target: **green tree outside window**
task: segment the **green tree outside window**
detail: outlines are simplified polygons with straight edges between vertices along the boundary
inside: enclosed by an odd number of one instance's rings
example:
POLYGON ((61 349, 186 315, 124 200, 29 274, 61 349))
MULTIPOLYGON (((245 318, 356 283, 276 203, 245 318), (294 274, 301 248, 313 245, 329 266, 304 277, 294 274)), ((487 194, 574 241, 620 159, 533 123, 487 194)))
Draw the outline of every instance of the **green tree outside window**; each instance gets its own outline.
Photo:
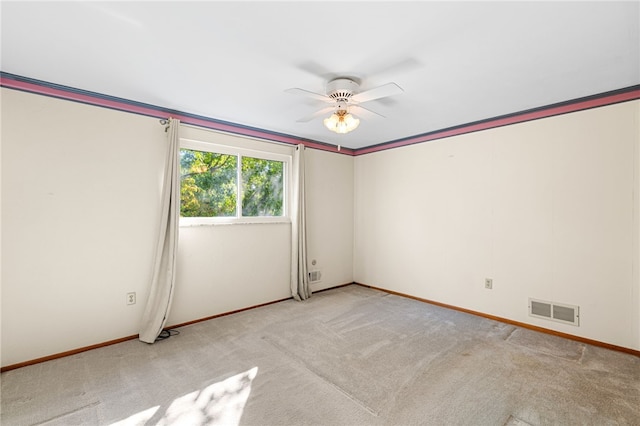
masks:
POLYGON ((245 217, 272 216, 283 216, 284 188, 284 162, 278 161, 187 149, 180 149, 181 203, 180 213, 182 217, 235 217, 237 213, 238 185, 238 162, 241 162, 242 202, 241 215, 245 217))

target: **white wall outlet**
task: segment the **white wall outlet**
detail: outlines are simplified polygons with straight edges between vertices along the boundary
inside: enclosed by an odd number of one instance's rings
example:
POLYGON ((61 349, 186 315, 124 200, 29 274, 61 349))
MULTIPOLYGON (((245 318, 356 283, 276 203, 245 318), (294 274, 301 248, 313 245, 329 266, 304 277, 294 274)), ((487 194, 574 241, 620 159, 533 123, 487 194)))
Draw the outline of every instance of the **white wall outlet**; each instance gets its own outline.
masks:
POLYGON ((492 279, 490 278, 485 278, 485 289, 492 289, 492 279))
POLYGON ((126 304, 128 305, 132 305, 136 303, 136 294, 135 292, 131 292, 126 294, 126 304))

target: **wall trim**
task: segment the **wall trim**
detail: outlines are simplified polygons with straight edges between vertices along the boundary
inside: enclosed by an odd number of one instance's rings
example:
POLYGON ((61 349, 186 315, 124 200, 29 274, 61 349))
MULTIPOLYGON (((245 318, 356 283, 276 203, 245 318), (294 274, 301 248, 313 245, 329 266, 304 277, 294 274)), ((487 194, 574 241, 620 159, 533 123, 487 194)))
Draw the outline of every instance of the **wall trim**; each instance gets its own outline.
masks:
POLYGON ((141 115, 162 119, 173 118, 180 119, 181 123, 242 136, 252 137, 267 141, 296 145, 301 143, 310 148, 353 156, 353 149, 343 148, 339 151, 337 146, 331 144, 305 139, 290 135, 238 124, 198 115, 183 112, 158 106, 74 88, 3 72, 0 72, 0 87, 91 105, 141 115))
POLYGON ((138 335, 133 335, 88 346, 75 349, 30 360, 6 366, 0 368, 1 373, 12 370, 36 364, 61 358, 96 349, 120 343, 138 338, 138 335))
POLYGON ((354 150, 353 156, 357 156, 405 146, 427 142, 484 130, 496 128, 565 114, 640 99, 640 84, 625 88, 611 91, 536 108, 513 113, 435 131, 354 150))
MULTIPOLYGON (((313 294, 348 286, 355 285, 380 291, 390 294, 462 312, 497 321, 540 332, 604 348, 626 353, 640 357, 640 351, 632 349, 556 331, 487 314, 414 296, 365 284, 360 283, 354 282, 335 286, 313 292, 313 294)), ((1 373, 41 363, 116 344, 136 339, 140 336, 138 334, 129 336, 67 351, 6 366, 0 368, 1 373)), ((282 302, 293 299, 289 297, 219 314, 165 327, 164 330, 179 328, 233 314, 266 306, 282 302)))
MULTIPOLYGON (((289 297, 287 298, 281 299, 249 307, 214 315, 190 321, 169 326, 164 328, 166 330, 178 328, 210 320, 229 315, 270 305, 282 302, 289 300, 293 300, 293 297, 289 297)), ((315 294, 330 290, 331 290, 351 285, 356 283, 348 283, 315 291, 311 294, 315 294)))
POLYGON ((179 119, 182 123, 242 136, 247 136, 269 141, 295 145, 302 143, 310 148, 352 156, 357 156, 405 146, 427 142, 475 132, 590 109, 640 99, 640 85, 633 86, 526 110, 443 129, 357 149, 351 149, 343 147, 339 150, 336 145, 302 138, 188 113, 65 86, 12 74, 0 71, 0 87, 36 94, 137 114, 164 119, 171 117, 179 119))
POLYGON ((238 313, 278 303, 293 299, 289 296, 288 298, 280 299, 256 305, 222 313, 198 319, 176 324, 171 326, 168 326, 164 328, 166 330, 179 328, 214 319, 238 313))
POLYGON ((356 285, 381 291, 390 294, 411 299, 422 302, 485 318, 527 329, 576 341, 583 343, 608 349, 626 353, 640 357, 640 350, 636 350, 599 341, 569 334, 533 325, 504 318, 443 303, 406 294, 365 284, 354 282, 356 285))
MULTIPOLYGON (((138 334, 129 336, 100 343, 67 351, 38 358, 6 366, 0 368, 0 372, 4 372, 45 362, 66 357, 88 351, 140 338, 138 334)), ((164 327, 164 330, 179 328, 205 321, 242 312, 294 299, 291 297, 288 298, 280 299, 231 311, 226 312, 186 322, 164 327)), ((352 282, 320 290, 314 291, 313 294, 319 293, 325 291, 356 284, 355 282, 352 282)))
MULTIPOLYGON (((0 372, 3 372, 61 358, 96 349, 140 338, 138 334, 129 336, 113 340, 67 351, 39 358, 7 366, 0 368, 0 372)), ((276 300, 244 308, 222 313, 215 315, 195 320, 164 327, 163 330, 168 330, 182 327, 241 312, 254 309, 292 299, 290 296, 289 298, 276 300)))

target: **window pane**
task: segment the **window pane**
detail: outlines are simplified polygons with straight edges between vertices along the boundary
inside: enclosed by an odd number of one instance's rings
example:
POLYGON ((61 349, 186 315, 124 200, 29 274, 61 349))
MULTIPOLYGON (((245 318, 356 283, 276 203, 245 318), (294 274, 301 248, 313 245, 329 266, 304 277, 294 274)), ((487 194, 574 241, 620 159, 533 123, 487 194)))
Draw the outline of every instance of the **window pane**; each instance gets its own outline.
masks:
POLYGON ((236 215, 237 187, 237 156, 185 149, 180 149, 181 198, 181 217, 227 217, 236 215))
POLYGON ((248 157, 242 157, 242 183, 243 187, 242 216, 283 216, 284 186, 284 162, 248 157))

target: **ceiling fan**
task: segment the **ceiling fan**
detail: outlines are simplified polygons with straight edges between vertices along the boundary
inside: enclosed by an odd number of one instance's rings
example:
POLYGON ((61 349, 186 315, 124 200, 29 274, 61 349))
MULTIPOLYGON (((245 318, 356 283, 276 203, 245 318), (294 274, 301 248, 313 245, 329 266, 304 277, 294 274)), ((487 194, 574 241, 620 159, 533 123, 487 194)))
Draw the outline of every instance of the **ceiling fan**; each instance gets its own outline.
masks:
POLYGON ((324 124, 329 130, 343 134, 351 131, 358 127, 360 120, 351 114, 362 117, 384 116, 360 104, 367 102, 403 93, 403 89, 395 83, 391 82, 363 92, 359 91, 360 84, 356 79, 345 77, 341 77, 330 80, 327 84, 325 95, 298 88, 287 89, 286 92, 309 97, 330 104, 308 116, 300 118, 297 122, 307 122, 331 112, 331 116, 324 119, 324 124))

